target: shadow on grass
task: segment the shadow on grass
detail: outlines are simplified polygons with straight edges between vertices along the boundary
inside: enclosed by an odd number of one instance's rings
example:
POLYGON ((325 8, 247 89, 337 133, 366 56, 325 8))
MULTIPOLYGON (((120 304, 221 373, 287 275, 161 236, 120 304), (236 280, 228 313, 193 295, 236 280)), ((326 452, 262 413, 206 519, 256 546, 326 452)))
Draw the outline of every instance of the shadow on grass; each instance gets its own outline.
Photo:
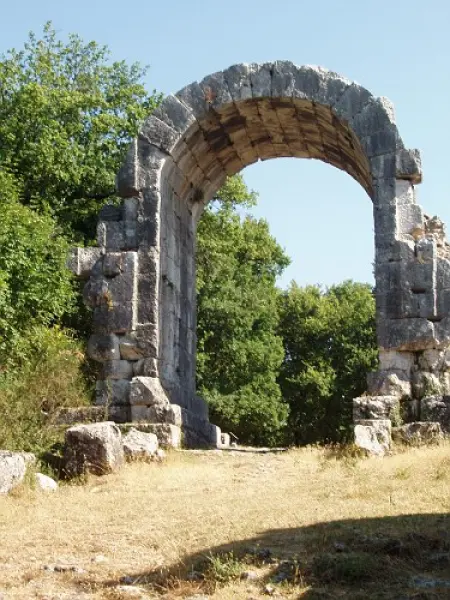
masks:
POLYGON ((150 586, 152 590, 160 590, 164 598, 171 598, 171 588, 175 597, 184 597, 178 593, 186 582, 186 590, 194 579, 197 593, 209 593, 218 585, 239 577, 243 570, 253 570, 262 577, 252 582, 262 590, 268 585, 274 587, 273 594, 283 597, 283 592, 289 592, 290 597, 306 600, 326 600, 337 598, 360 600, 368 598, 380 600, 419 600, 450 599, 450 514, 422 514, 413 515, 327 522, 299 528, 267 530, 255 537, 207 548, 198 553, 187 555, 179 563, 171 565, 167 570, 122 573, 116 581, 106 582, 105 586, 114 586, 124 582, 150 586))

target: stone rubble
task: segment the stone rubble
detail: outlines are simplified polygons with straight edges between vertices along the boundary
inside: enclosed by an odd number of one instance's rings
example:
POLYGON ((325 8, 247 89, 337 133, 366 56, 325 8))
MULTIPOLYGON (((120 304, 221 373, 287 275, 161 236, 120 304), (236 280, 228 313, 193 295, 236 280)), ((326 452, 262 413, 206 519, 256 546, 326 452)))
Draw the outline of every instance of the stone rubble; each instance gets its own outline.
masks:
POLYGON ((67 429, 65 435, 64 461, 66 474, 71 477, 79 476, 88 473, 102 475, 116 471, 124 464, 124 453, 121 431, 114 422, 102 422, 91 424, 75 426, 67 429))

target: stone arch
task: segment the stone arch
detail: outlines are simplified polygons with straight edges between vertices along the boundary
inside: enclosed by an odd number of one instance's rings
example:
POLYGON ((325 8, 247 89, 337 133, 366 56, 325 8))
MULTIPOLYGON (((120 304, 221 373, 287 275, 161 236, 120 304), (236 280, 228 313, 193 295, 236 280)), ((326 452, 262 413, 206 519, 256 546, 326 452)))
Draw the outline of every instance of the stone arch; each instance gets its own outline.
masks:
MULTIPOLYGON (((239 64, 195 82, 165 99, 144 123, 118 175, 117 186, 124 203, 120 208, 107 207, 101 211, 98 229, 99 252, 90 255, 78 254, 78 271, 88 272, 84 265, 95 260, 85 292, 86 302, 94 307, 94 333, 90 342, 90 354, 103 363, 103 378, 98 384, 98 404, 108 401, 114 418, 125 421, 143 420, 184 425, 192 434, 192 441, 214 439, 219 433, 208 421, 206 406, 195 394, 195 240, 198 217, 227 177, 256 161, 279 157, 316 158, 343 170, 359 182, 373 201, 375 244, 375 268, 378 336, 381 370, 370 378, 371 392, 377 396, 391 395, 393 376, 403 396, 411 397, 411 383, 418 352, 445 347, 449 339, 447 296, 439 297, 438 290, 450 289, 448 253, 440 222, 427 219, 415 198, 414 186, 422 180, 419 151, 406 150, 396 127, 393 106, 386 98, 377 98, 361 86, 321 67, 297 66, 285 60, 261 64, 239 64)), ((384 402, 381 417, 390 413, 384 402)), ((359 411, 360 418, 370 414, 359 411)))

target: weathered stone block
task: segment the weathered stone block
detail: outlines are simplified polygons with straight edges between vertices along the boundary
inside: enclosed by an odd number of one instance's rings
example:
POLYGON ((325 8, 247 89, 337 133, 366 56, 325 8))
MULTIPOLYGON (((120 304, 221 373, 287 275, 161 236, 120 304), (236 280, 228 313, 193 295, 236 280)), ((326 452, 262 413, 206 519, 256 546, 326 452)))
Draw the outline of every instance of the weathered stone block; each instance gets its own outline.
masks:
POLYGON ((139 132, 139 137, 163 151, 169 154, 177 142, 180 136, 180 132, 175 130, 165 122, 159 119, 153 114, 146 119, 139 132))
POLYGON ((450 434, 450 396, 431 396, 421 399, 421 420, 435 422, 439 422, 443 431, 450 434))
POLYGON ((133 363, 133 375, 136 376, 152 377, 153 378, 158 376, 159 371, 158 366, 158 362, 157 358, 148 358, 144 359, 141 359, 133 363))
POLYGON ((105 335, 95 334, 90 336, 87 347, 87 352, 90 358, 99 362, 104 362, 110 360, 118 360, 120 357, 119 344, 119 340, 117 336, 113 334, 105 335))
POLYGON ((165 392, 161 385, 159 378, 145 377, 134 377, 131 383, 130 402, 131 406, 141 405, 149 407, 154 405, 158 406, 169 407, 169 401, 165 392))
POLYGON ((409 374, 414 364, 415 357, 413 353, 409 352, 399 352, 392 350, 379 350, 379 356, 380 370, 387 370, 402 371, 409 374))
POLYGON ((436 261, 436 285, 438 290, 450 289, 450 261, 446 259, 440 258, 436 261))
POLYGON ((265 63, 261 64, 251 63, 250 76, 253 98, 270 97, 271 95, 271 63, 265 63))
POLYGON ((443 439, 443 433, 440 424, 437 422, 412 422, 392 429, 392 439, 396 442, 415 446, 424 444, 437 443, 443 439))
POLYGON ((377 294, 381 294, 389 292, 391 290, 402 290, 402 265, 395 262, 389 263, 377 263, 375 267, 375 273, 377 294))
POLYGON ((383 179, 375 180, 373 187, 373 201, 374 205, 381 206, 393 206, 397 205, 396 189, 396 184, 398 180, 393 177, 390 179, 383 179))
POLYGON ((130 386, 130 381, 127 379, 119 380, 118 379, 105 381, 100 379, 96 383, 96 406, 107 406, 114 405, 125 406, 129 404, 130 386))
POLYGON ((387 319, 393 319, 416 318, 420 316, 420 304, 419 299, 416 294, 402 287, 391 289, 386 293, 384 294, 378 292, 376 296, 376 307, 387 319))
POLYGON ((52 425, 71 425, 104 421, 106 417, 106 412, 103 406, 81 406, 79 407, 62 407, 56 410, 50 417, 50 421, 52 425))
POLYGON ((229 448, 231 443, 231 441, 230 434, 226 433, 221 433, 221 447, 225 448, 229 448))
POLYGON ((233 101, 225 79, 224 73, 221 70, 204 78, 199 84, 203 91, 206 100, 209 105, 215 108, 219 108, 223 111, 225 105, 230 104, 232 105, 233 101))
POLYGON ((117 252, 123 250, 126 246, 125 241, 124 222, 100 221, 97 227, 97 241, 98 245, 103 252, 117 252))
POLYGON ((373 157, 369 160, 370 164, 372 175, 374 179, 391 179, 395 177, 396 161, 395 154, 393 153, 373 157))
POLYGON ((424 219, 423 212, 420 206, 416 204, 403 204, 398 206, 397 207, 397 235, 407 234, 412 235, 416 230, 424 227, 424 219))
MULTIPOLYGON (((181 429, 177 426, 166 423, 149 423, 141 422, 135 424, 135 428, 139 431, 156 434, 159 445, 164 448, 179 448, 181 445, 181 429)), ((129 424, 124 424, 119 426, 124 434, 131 429, 129 424)))
POLYGON ((374 205, 373 210, 374 223, 374 227, 376 232, 382 232, 383 235, 390 235, 394 236, 397 230, 397 209, 393 206, 378 206, 374 205))
POLYGON ((107 277, 111 278, 119 275, 123 272, 124 268, 124 259, 127 253, 117 252, 109 252, 105 254, 103 261, 103 274, 107 277))
POLYGON ((354 433, 354 441, 355 445, 367 451, 368 454, 379 456, 383 456, 390 450, 391 440, 391 420, 377 420, 367 419, 355 422, 354 433))
POLYGON ((349 85, 345 89, 342 94, 337 100, 333 102, 333 111, 339 116, 352 124, 355 117, 359 114, 361 114, 364 108, 368 103, 371 98, 370 92, 355 82, 349 82, 349 85))
POLYGON ((406 205, 412 205, 416 204, 416 201, 414 185, 408 180, 395 179, 395 198, 397 206, 406 205))
POLYGON ((126 423, 131 421, 131 407, 128 405, 111 405, 107 407, 107 418, 117 423, 126 423))
POLYGON ((91 277, 84 287, 83 290, 83 300, 86 306, 93 308, 103 305, 107 305, 110 301, 108 281, 103 278, 91 277))
POLYGON ((419 367, 421 370, 433 372, 433 373, 441 371, 444 367, 444 362, 446 353, 445 350, 441 350, 433 348, 425 350, 419 355, 418 362, 419 367))
POLYGON ((115 270, 120 267, 120 272, 116 275, 107 279, 108 291, 107 289, 108 304, 123 304, 133 301, 137 293, 137 252, 127 252, 122 254, 122 256, 114 265, 110 264, 111 268, 115 270))
POLYGON ((415 255, 418 262, 423 263, 430 263, 437 258, 437 248, 436 241, 432 239, 422 237, 415 242, 415 255))
POLYGON ((384 420, 389 419, 395 422, 399 421, 400 411, 400 400, 398 396, 362 396, 353 400, 353 419, 356 421, 371 419, 377 420, 378 419, 384 420))
POLYGON ((425 396, 436 395, 442 394, 443 391, 440 379, 437 374, 421 371, 414 371, 412 378, 412 392, 415 398, 421 398, 425 396))
POLYGON ((377 131, 367 136, 361 138, 361 144, 368 158, 382 155, 394 152, 399 138, 396 127, 387 125, 382 131, 377 131))
POLYGON ((413 399, 411 400, 403 400, 401 403, 401 416, 403 422, 412 422, 420 420, 420 399, 413 399))
POLYGON ((94 247, 83 248, 79 247, 76 247, 71 249, 68 259, 67 264, 68 269, 78 277, 81 279, 88 279, 95 264, 101 257, 101 249, 94 247))
POLYGON ((193 114, 186 105, 181 102, 176 96, 171 94, 166 96, 159 106, 152 113, 155 117, 169 125, 172 129, 181 133, 184 133, 195 120, 195 118, 193 114))
POLYGON ((450 316, 446 316, 440 320, 434 323, 435 336, 436 344, 441 347, 445 347, 450 345, 450 316))
POLYGON ((416 351, 434 347, 437 343, 437 339, 434 326, 440 324, 436 324, 427 319, 419 318, 410 318, 406 319, 385 321, 383 324, 384 331, 378 330, 379 338, 379 342, 382 347, 388 349, 395 349, 399 351, 416 351))
POLYGON ((93 318, 93 328, 95 333, 102 334, 111 334, 109 333, 123 334, 130 332, 134 329, 134 307, 132 302, 124 302, 126 303, 120 304, 98 306, 94 309, 93 318))
POLYGON ((234 101, 245 100, 252 99, 252 93, 250 77, 251 68, 249 64, 238 64, 229 68, 224 71, 224 77, 231 95, 234 101))
POLYGON ((137 460, 144 461, 153 460, 156 456, 159 445, 157 436, 153 433, 139 431, 132 427, 123 438, 123 446, 125 457, 128 462, 137 461, 137 460))
POLYGON ((272 74, 271 89, 272 97, 277 98, 291 98, 293 94, 296 85, 295 74, 298 68, 290 61, 274 61, 272 68, 272 74))
POLYGON ((436 316, 436 307, 435 296, 433 292, 425 293, 416 294, 419 309, 418 316, 422 318, 433 320, 436 316))
POLYGON ((123 199, 123 219, 126 223, 135 222, 138 216, 139 210, 140 204, 141 206, 142 201, 140 197, 136 196, 137 197, 129 197, 123 199))
POLYGON ((411 385, 407 371, 396 371, 390 370, 386 371, 380 370, 368 374, 367 377, 368 393, 374 396, 395 396, 402 397, 411 395, 411 385))
POLYGON ((147 325, 140 325, 139 328, 120 339, 120 350, 122 358, 129 360, 137 360, 145 358, 156 358, 158 347, 158 332, 157 327, 153 324, 147 325))
POLYGON ((127 360, 111 360, 103 363, 103 367, 102 371, 103 379, 108 380, 122 380, 131 379, 133 375, 133 370, 131 362, 127 360))
POLYGON ((422 170, 420 154, 419 150, 415 149, 410 150, 404 149, 399 149, 396 154, 396 177, 399 179, 406 179, 419 184, 422 180, 422 170))
POLYGON ((7 494, 15 487, 21 483, 24 479, 28 465, 33 464, 36 460, 33 454, 21 452, 12 452, 5 450, 0 450, 0 494, 7 494))
POLYGON ((121 432, 114 422, 104 422, 86 425, 81 425, 68 429, 65 434, 64 460, 66 473, 70 476, 82 475, 88 472, 98 475, 103 475, 117 470, 124 464, 124 455, 121 432))
POLYGON ((176 93, 175 97, 187 106, 194 115, 197 120, 200 120, 208 114, 210 107, 205 96, 205 92, 200 86, 198 82, 193 82, 176 93))

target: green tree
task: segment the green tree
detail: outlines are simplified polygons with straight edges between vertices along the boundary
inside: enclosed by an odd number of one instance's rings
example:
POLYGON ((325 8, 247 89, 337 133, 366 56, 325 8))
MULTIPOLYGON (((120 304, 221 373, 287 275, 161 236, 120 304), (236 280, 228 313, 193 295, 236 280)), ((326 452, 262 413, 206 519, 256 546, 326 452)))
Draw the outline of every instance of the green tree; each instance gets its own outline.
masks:
POLYGON ((80 242, 93 240, 98 211, 102 204, 115 199, 114 180, 125 153, 141 122, 158 103, 159 95, 147 93, 142 83, 146 69, 135 63, 130 66, 123 61, 111 63, 108 49, 93 42, 85 43, 76 35, 70 35, 67 42, 59 40, 51 23, 46 23, 41 40, 31 33, 22 51, 11 50, 0 58, 0 165, 14 175, 22 203, 55 217, 66 233, 80 242))
POLYGON ((370 285, 347 281, 323 291, 317 285, 301 288, 294 283, 279 298, 280 323, 277 331, 283 340, 285 357, 281 369, 279 380, 284 400, 290 405, 289 430, 290 439, 297 445, 318 442, 332 442, 346 440, 352 420, 352 400, 366 390, 366 373, 375 368, 377 359, 375 327, 375 305, 370 285))
POLYGON ((206 209, 199 222, 197 259, 198 351, 197 379, 200 392, 210 403, 212 420, 227 430, 236 434, 242 442, 273 444, 277 441, 286 423, 287 407, 282 401, 279 387, 276 380, 283 355, 281 339, 275 333, 278 320, 276 278, 290 261, 274 238, 270 235, 267 223, 239 213, 256 202, 256 193, 248 191, 241 176, 230 178, 218 194, 218 201, 206 209))
POLYGON ((37 325, 49 325, 53 323, 72 308, 74 299, 71 275, 65 266, 69 247, 68 243, 51 217, 38 214, 29 207, 21 205, 17 199, 17 185, 12 175, 0 169, 0 204, 2 211, 2 218, 0 222, 0 362, 4 364, 11 350, 20 337, 31 327, 37 325))

